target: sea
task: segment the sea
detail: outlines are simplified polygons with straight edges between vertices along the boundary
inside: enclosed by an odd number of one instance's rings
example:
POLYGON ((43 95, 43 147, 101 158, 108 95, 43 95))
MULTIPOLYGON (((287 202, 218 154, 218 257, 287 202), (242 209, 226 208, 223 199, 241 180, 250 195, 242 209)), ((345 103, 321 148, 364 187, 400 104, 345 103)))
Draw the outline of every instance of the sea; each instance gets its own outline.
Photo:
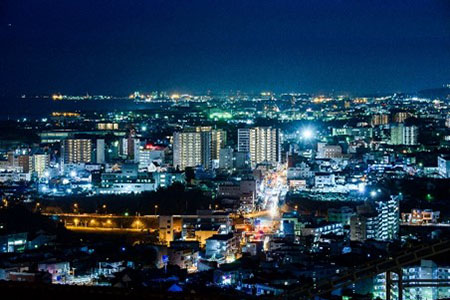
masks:
POLYGON ((50 116, 52 112, 108 112, 119 111, 142 110, 168 107, 168 103, 138 103, 128 99, 89 100, 67 100, 55 101, 51 99, 43 98, 33 98, 29 99, 25 98, 0 98, 0 102, 1 106, 0 111, 0 120, 16 120, 25 118, 30 119, 40 119, 50 116))

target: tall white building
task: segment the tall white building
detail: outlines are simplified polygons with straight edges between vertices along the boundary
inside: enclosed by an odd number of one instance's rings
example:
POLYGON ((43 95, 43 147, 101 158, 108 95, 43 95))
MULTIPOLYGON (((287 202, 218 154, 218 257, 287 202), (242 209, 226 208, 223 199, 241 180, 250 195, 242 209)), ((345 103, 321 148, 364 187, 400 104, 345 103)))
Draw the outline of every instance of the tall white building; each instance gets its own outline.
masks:
POLYGON ((96 163, 100 164, 104 164, 105 162, 105 140, 103 139, 97 139, 96 142, 96 163))
POLYGON ((90 139, 66 139, 62 141, 61 149, 63 161, 65 164, 78 163, 90 163, 92 159, 92 147, 90 139))
POLYGON ((280 162, 281 158, 281 147, 279 130, 271 127, 254 127, 256 128, 242 129, 238 129, 238 152, 249 152, 250 154, 251 163, 253 166, 260 163, 268 163, 274 165, 280 162))
POLYGON ((391 135, 390 143, 393 145, 417 145, 418 143, 418 130, 417 126, 406 126, 403 124, 400 124, 393 126, 390 131, 391 135))
POLYGON ((382 241, 389 241, 398 239, 400 219, 399 210, 399 196, 392 196, 387 201, 376 201, 373 206, 364 206, 364 213, 359 209, 362 207, 358 207, 358 213, 350 218, 350 239, 354 241, 364 241, 368 239, 372 239, 382 241))
POLYGON ((250 156, 252 164, 269 163, 274 165, 280 162, 281 158, 280 139, 279 130, 271 127, 258 127, 250 129, 250 156))
POLYGON ((238 152, 250 152, 250 128, 239 128, 238 131, 238 152))
POLYGON ((214 160, 218 160, 220 156, 220 150, 226 147, 227 135, 226 131, 219 129, 212 129, 211 132, 211 159, 214 160))
POLYGON ((50 156, 51 155, 42 153, 43 154, 34 154, 30 156, 29 161, 30 172, 34 172, 39 176, 37 177, 41 177, 43 176, 45 171, 49 165, 50 157, 50 156))
POLYGON ((173 164, 175 168, 177 167, 183 170, 187 167, 203 166, 206 170, 211 168, 211 131, 203 131, 198 128, 196 129, 189 129, 182 132, 175 132, 173 136, 173 164))
POLYGON ((139 163, 140 145, 140 139, 138 138, 132 137, 122 138, 122 155, 126 157, 129 160, 135 163, 139 163))

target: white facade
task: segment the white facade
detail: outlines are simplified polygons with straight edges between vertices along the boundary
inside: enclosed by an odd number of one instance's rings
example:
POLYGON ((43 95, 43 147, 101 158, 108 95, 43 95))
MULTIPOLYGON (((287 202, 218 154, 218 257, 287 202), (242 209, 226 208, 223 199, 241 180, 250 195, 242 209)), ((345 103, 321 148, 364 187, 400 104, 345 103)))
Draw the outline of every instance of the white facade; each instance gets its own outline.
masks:
POLYGON ((399 205, 399 196, 392 196, 388 201, 377 201, 375 204, 374 211, 369 213, 354 215, 350 220, 350 239, 356 241, 364 241, 368 239, 372 239, 382 241, 390 241, 398 239, 400 222, 399 205))
POLYGON ((242 128, 238 129, 238 152, 250 152, 250 129, 248 128, 242 128))
POLYGON ((3 171, 5 172, 0 172, 0 182, 11 182, 30 181, 31 179, 31 174, 29 173, 15 172, 11 172, 3 171))
POLYGON ((444 156, 439 156, 438 159, 438 171, 440 176, 444 178, 450 178, 450 157, 444 156))
POLYGON ((103 139, 97 139, 96 142, 96 163, 100 164, 104 164, 105 162, 105 140, 103 139))
MULTIPOLYGON (((430 281, 435 280, 450 280, 450 266, 439 266, 430 260, 421 260, 420 265, 406 267, 402 268, 403 278, 404 281, 410 281, 410 283, 427 285, 427 282, 420 283, 419 280, 424 280, 430 281), (413 282, 418 279, 416 283, 413 282)), ((431 286, 433 282, 428 282, 428 286, 416 287, 403 287, 403 300, 420 300, 443 299, 450 298, 450 287, 446 286, 435 287, 431 286)), ((374 282, 374 298, 386 299, 386 286, 385 272, 375 277, 374 282)), ((394 284, 393 289, 394 293, 391 293, 391 300, 398 300, 398 291, 397 293, 398 286, 394 284)), ((392 274, 394 279, 398 279, 396 274, 392 274)))
POLYGON ((267 163, 275 165, 281 161, 280 137, 279 130, 271 127, 256 127, 254 128, 250 128, 238 129, 238 152, 249 152, 251 163, 254 166, 261 163, 267 163))
POLYGON ((201 132, 195 131, 189 131, 185 132, 175 132, 173 138, 173 167, 183 170, 187 167, 203 166, 206 170, 211 167, 211 132, 205 131, 201 132))
POLYGON ((415 126, 406 126, 402 124, 399 124, 399 125, 391 127, 391 138, 390 143, 393 145, 417 145, 418 143, 418 128, 415 126))
POLYGON ((30 157, 30 164, 29 164, 31 172, 35 172, 38 176, 38 177, 42 177, 43 176, 46 169, 47 169, 49 165, 50 157, 48 154, 35 154, 31 156, 30 157))

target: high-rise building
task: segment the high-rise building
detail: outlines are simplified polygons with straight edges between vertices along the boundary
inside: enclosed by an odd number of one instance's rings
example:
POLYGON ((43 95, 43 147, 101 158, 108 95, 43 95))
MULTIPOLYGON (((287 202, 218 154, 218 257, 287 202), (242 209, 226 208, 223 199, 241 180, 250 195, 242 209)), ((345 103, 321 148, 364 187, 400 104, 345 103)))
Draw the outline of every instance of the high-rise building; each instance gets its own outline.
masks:
POLYGON ((187 129, 181 132, 175 132, 173 136, 173 165, 183 170, 187 167, 203 166, 206 170, 211 168, 211 131, 203 131, 198 128, 194 129, 187 129))
POLYGON ((399 208, 399 196, 391 196, 390 199, 383 201, 382 200, 374 202, 373 205, 366 205, 358 207, 358 211, 356 215, 352 216, 350 220, 350 239, 356 241, 364 241, 368 239, 372 239, 382 241, 390 241, 398 239, 400 221, 399 208))
POLYGON ((105 162, 105 140, 103 139, 97 139, 96 142, 96 163, 100 164, 104 164, 105 162))
POLYGON ((61 148, 62 157, 65 164, 76 163, 90 163, 92 160, 92 145, 90 139, 75 139, 69 138, 71 139, 66 139, 62 141, 61 148))
POLYGON ((30 157, 29 162, 30 170, 31 172, 35 172, 38 176, 38 177, 42 177, 43 176, 45 171, 49 165, 50 157, 50 155, 43 153, 39 154, 35 154, 31 156, 30 157))
POLYGON ((395 145, 417 145, 418 141, 418 130, 417 126, 406 126, 402 124, 392 126, 390 131, 391 135, 390 140, 390 144, 395 145))
POLYGON ((256 128, 244 129, 238 129, 238 152, 249 152, 252 166, 262 163, 268 163, 274 165, 280 162, 281 159, 280 138, 279 130, 271 127, 254 127, 256 128))
POLYGON ((385 114, 375 114, 377 115, 373 115, 371 119, 371 125, 374 126, 384 125, 389 123, 389 115, 385 114))
POLYGON ((123 157, 130 161, 137 163, 139 162, 140 141, 138 138, 131 137, 127 137, 122 139, 122 150, 121 152, 123 157))
POLYGON ((250 128, 239 128, 238 131, 238 152, 250 152, 250 128))
POLYGON ((126 137, 122 139, 122 155, 127 158, 126 159, 135 163, 138 163, 139 161, 140 140, 136 135, 136 131, 134 128, 130 128, 127 133, 126 137))
POLYGON ((226 147, 227 135, 226 131, 219 129, 212 129, 211 132, 211 159, 214 160, 218 160, 220 156, 220 150, 226 147))
POLYGON ((229 147, 230 148, 225 148, 220 150, 219 164, 219 168, 224 169, 232 169, 233 167, 233 163, 234 151, 233 149, 229 147))
POLYGON ((394 114, 393 119, 394 122, 398 123, 402 123, 407 119, 413 116, 410 112, 401 111, 403 112, 398 112, 394 114))

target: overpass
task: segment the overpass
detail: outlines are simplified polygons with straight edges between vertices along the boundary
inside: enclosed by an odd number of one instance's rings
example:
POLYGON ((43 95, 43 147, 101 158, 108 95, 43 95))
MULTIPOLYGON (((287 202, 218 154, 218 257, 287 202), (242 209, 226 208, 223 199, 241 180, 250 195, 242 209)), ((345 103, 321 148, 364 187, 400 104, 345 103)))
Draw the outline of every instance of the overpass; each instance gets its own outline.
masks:
MULTIPOLYGON (((444 240, 433 244, 419 246, 414 248, 408 249, 394 256, 378 260, 372 261, 358 268, 349 271, 338 277, 322 281, 297 288, 281 296, 282 299, 313 299, 317 296, 324 295, 340 288, 343 288, 363 279, 370 278, 382 273, 386 273, 386 300, 391 300, 392 293, 391 284, 398 283, 398 299, 403 300, 403 288, 422 284, 422 282, 403 282, 402 275, 402 268, 408 265, 419 262, 420 260, 432 257, 443 253, 450 252, 450 240, 444 240), (391 273, 398 273, 398 281, 392 281, 391 273)), ((440 284, 434 281, 429 284, 440 284)))
POLYGON ((159 215, 128 216, 101 214, 88 214, 64 213, 58 214, 42 213, 46 216, 60 222, 64 223, 65 227, 72 230, 82 229, 101 230, 129 230, 133 231, 152 230, 158 229, 159 223, 159 215))

